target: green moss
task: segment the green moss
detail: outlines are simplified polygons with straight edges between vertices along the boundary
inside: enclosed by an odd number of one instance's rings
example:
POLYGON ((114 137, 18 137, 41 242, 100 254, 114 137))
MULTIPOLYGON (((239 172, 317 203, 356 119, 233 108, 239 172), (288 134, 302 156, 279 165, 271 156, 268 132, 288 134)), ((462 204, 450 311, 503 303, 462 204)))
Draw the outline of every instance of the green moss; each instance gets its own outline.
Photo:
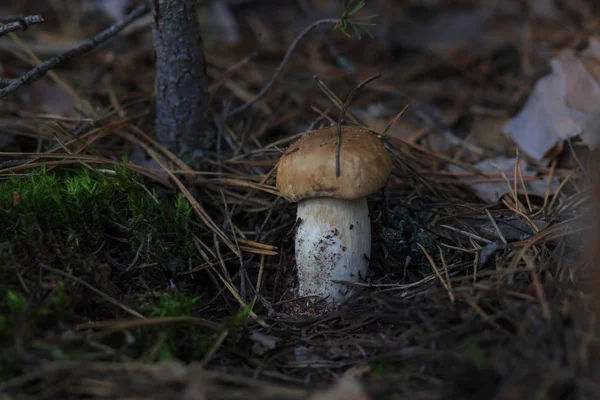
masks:
POLYGON ((191 249, 192 244, 187 234, 190 228, 191 207, 181 195, 177 197, 173 208, 159 200, 157 194, 144 189, 134 172, 124 168, 117 168, 115 176, 108 176, 85 169, 73 172, 46 172, 44 168, 27 179, 13 178, 0 183, 0 218, 3 222, 0 232, 0 242, 8 242, 17 251, 35 252, 50 255, 67 251, 80 251, 94 247, 103 238, 102 234, 107 233, 119 237, 125 236, 129 246, 123 251, 135 251, 144 240, 158 256, 180 254, 191 249), (20 203, 14 203, 14 195, 20 196, 20 203))
POLYGON ((168 293, 152 293, 141 297, 146 298, 151 297, 149 308, 149 315, 155 317, 166 317, 189 316, 199 307, 200 297, 195 297, 189 298, 186 296, 178 293, 174 294, 168 293))
MULTIPOLYGON (((0 379, 5 380, 19 373, 18 357, 13 348, 15 331, 22 315, 26 317, 18 330, 25 347, 48 359, 72 360, 80 358, 85 351, 85 344, 59 340, 54 343, 44 338, 51 331, 54 339, 75 323, 102 318, 121 318, 119 310, 103 301, 73 280, 55 280, 57 275, 50 274, 40 282, 40 263, 64 270, 147 315, 154 316, 190 315, 198 309, 201 299, 195 295, 191 297, 183 286, 179 295, 136 296, 140 293, 146 293, 148 284, 160 288, 164 281, 159 268, 131 271, 141 277, 126 285, 122 279, 114 279, 122 273, 113 266, 113 261, 127 266, 142 247, 145 257, 160 265, 177 266, 196 261, 191 229, 192 208, 184 196, 162 197, 156 191, 144 187, 137 174, 125 168, 117 168, 114 174, 103 174, 81 167, 62 168, 30 170, 29 177, 11 177, 0 182, 0 310, 0 379), (158 269, 159 279, 153 280, 158 269), (107 263, 108 255, 112 261, 107 263)), ((193 337, 186 337, 187 332, 176 327, 174 332, 167 332, 165 343, 159 350, 159 358, 166 359, 186 347, 180 342, 210 341, 205 332, 195 329, 193 337)), ((123 344, 123 334, 117 347, 138 356, 156 343, 157 337, 140 331, 143 340, 131 341, 129 336, 123 344)))
MULTIPOLYGON (((214 332, 208 332, 194 325, 186 325, 175 324, 171 325, 163 325, 159 327, 152 326, 135 329, 135 336, 139 352, 160 343, 156 358, 161 361, 169 360, 175 357, 186 359, 199 358, 203 357, 215 342, 219 335, 214 332)), ((167 317, 192 316, 201 305, 201 297, 189 297, 182 293, 154 292, 139 296, 142 312, 152 317, 167 317)))
MULTIPOLYGON (((224 319, 222 326, 216 331, 208 331, 204 328, 193 325, 182 325, 176 324, 157 327, 151 326, 137 329, 135 334, 136 340, 140 349, 150 348, 160 341, 160 347, 156 358, 160 360, 169 360, 175 357, 186 360, 200 360, 209 352, 223 333, 227 332, 228 336, 235 336, 245 326, 251 310, 249 305, 238 313, 224 319)), ((141 300, 148 315, 156 317, 192 316, 201 305, 201 300, 198 296, 191 298, 179 293, 153 293, 142 296, 141 300)))

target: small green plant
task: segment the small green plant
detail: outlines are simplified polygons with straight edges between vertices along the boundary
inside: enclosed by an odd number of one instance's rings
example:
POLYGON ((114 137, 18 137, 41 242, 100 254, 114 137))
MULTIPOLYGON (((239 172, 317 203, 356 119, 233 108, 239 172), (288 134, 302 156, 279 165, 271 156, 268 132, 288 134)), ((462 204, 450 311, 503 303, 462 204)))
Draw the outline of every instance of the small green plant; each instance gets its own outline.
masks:
POLYGON ((0 303, 0 337, 3 340, 12 335, 15 328, 18 317, 21 312, 25 307, 27 302, 25 297, 21 292, 11 289, 6 289, 3 297, 0 303))
MULTIPOLYGON (((58 281, 55 288, 48 299, 39 306, 32 307, 28 314, 28 323, 49 326, 54 324, 57 319, 64 320, 71 304, 71 300, 65 290, 63 281, 58 281)), ((16 327, 17 321, 27 304, 27 299, 25 295, 18 290, 11 288, 7 288, 4 293, 4 297, 0 297, 0 339, 7 340, 13 333, 16 327)))
POLYGON ((225 319, 225 326, 229 331, 234 332, 238 330, 243 328, 248 320, 251 310, 251 304, 248 304, 237 314, 225 319))
MULTIPOLYGON (((209 350, 219 335, 213 332, 208 333, 193 325, 184 327, 176 324, 157 327, 136 328, 136 340, 140 349, 149 348, 159 343, 156 359, 160 361, 171 360, 185 346, 191 347, 193 358, 200 358, 209 350)), ((179 317, 192 316, 199 306, 201 301, 200 297, 191 297, 181 293, 156 292, 139 296, 142 304, 142 310, 146 308, 148 315, 155 318, 168 317, 179 317)))
MULTIPOLYGON (((20 321, 27 306, 27 296, 19 290, 12 288, 6 288, 0 298, 0 382, 13 378, 20 370, 17 354, 11 345, 19 322, 24 323, 20 337, 29 346, 44 350, 52 359, 69 359, 73 356, 66 353, 58 346, 48 344, 34 338, 36 330, 52 329, 56 327, 58 321, 65 322, 69 320, 68 312, 71 304, 71 298, 67 295, 63 281, 58 281, 55 288, 51 293, 51 297, 47 298, 41 305, 35 305, 28 309, 24 320, 20 321)), ((8 284, 4 281, 3 285, 8 284)))
POLYGON ((361 35, 360 31, 362 30, 369 36, 373 38, 372 34, 367 27, 377 25, 369 21, 379 15, 375 14, 360 18, 352 17, 359 11, 364 8, 366 4, 364 0, 343 0, 343 10, 339 22, 335 25, 334 29, 340 28, 341 32, 350 38, 353 34, 347 33, 348 27, 351 27, 360 40, 361 39, 361 35))
POLYGON ((165 317, 188 316, 192 314, 197 308, 200 301, 199 297, 188 298, 185 296, 180 294, 174 295, 167 293, 156 293, 152 295, 159 301, 153 305, 149 315, 156 317, 165 317))
MULTIPOLYGON (((236 336, 243 328, 246 324, 250 315, 252 306, 249 304, 240 311, 240 312, 225 319, 221 328, 219 331, 211 333, 207 335, 205 334, 193 337, 194 349, 194 354, 198 357, 203 357, 212 347, 220 336, 225 332, 230 336, 236 336)), ((230 349, 234 352, 240 353, 239 349, 230 349)))
POLYGON ((486 365, 487 361, 486 360, 486 356, 484 351, 481 347, 474 343, 469 341, 466 346, 466 354, 469 359, 478 369, 484 369, 486 365))

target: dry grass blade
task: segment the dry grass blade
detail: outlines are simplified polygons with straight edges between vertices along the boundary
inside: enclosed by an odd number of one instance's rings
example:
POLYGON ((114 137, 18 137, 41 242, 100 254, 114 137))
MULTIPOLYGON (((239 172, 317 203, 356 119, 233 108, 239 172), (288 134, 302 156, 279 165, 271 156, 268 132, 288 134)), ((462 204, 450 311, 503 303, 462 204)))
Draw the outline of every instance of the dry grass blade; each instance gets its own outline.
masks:
POLYGON ((533 258, 530 253, 524 255, 523 259, 524 259, 527 266, 530 270, 530 273, 533 284, 533 287, 541 307, 543 317, 548 320, 552 319, 551 318, 551 314, 550 307, 547 300, 546 295, 543 288, 539 277, 534 264, 534 256, 533 258))
MULTIPOLYGON (((428 260, 437 277, 438 277, 443 286, 446 290, 450 299, 454 304, 455 298, 451 288, 450 281, 446 282, 440 273, 434 261, 425 248, 419 243, 417 244, 421 249, 428 260)), ((447 274, 447 267, 444 262, 445 269, 447 274)), ((441 248, 440 251, 441 254, 441 248)))
POLYGON ((257 249, 269 250, 273 251, 277 250, 277 246, 264 244, 254 241, 248 239, 236 238, 230 236, 231 239, 235 239, 236 240, 240 243, 248 245, 257 249))
POLYGON ((211 347, 205 356, 200 362, 200 365, 204 367, 208 364, 218 350, 229 334, 228 330, 224 330, 219 336, 215 342, 211 347))
MULTIPOLYGON (((228 290, 234 297, 237 300, 241 307, 247 307, 247 305, 241 297, 240 295, 233 285, 228 282, 216 269, 212 268, 214 273, 218 276, 221 281, 226 287, 228 290)), ((263 319, 256 315, 254 311, 250 310, 249 315, 254 319, 264 328, 268 328, 269 326, 263 319)))
POLYGON ((240 256, 238 249, 216 225, 196 199, 195 199, 187 188, 175 175, 160 159, 156 153, 150 149, 146 149, 161 167, 171 178, 190 203, 192 207, 202 222, 226 244, 235 255, 240 256))
POLYGON ((381 134, 383 136, 385 136, 388 130, 393 126, 394 126, 397 121, 401 118, 404 113, 408 108, 408 103, 400 112, 396 114, 392 120, 387 124, 385 128, 381 134))
POLYGON ((246 252, 255 254, 260 255, 271 256, 275 256, 279 254, 278 252, 270 250, 260 248, 245 246, 239 246, 239 249, 246 252))
MULTIPOLYGON (((345 104, 341 100, 321 79, 314 75, 314 78, 318 86, 335 106, 341 111, 343 110, 345 104)), ((346 111, 346 115, 348 115, 348 119, 353 123, 359 125, 364 125, 358 118, 351 113, 347 112, 346 111)))
POLYGON ((245 181, 237 179, 222 179, 215 181, 223 184, 232 186, 249 188, 253 189, 257 191, 261 191, 275 196, 279 196, 279 191, 274 187, 262 184, 259 184, 252 182, 245 181))
POLYGON ((470 300, 469 304, 479 315, 482 319, 491 325, 497 330, 502 333, 509 338, 513 340, 517 339, 514 334, 508 331, 491 318, 476 302, 475 300, 470 300))

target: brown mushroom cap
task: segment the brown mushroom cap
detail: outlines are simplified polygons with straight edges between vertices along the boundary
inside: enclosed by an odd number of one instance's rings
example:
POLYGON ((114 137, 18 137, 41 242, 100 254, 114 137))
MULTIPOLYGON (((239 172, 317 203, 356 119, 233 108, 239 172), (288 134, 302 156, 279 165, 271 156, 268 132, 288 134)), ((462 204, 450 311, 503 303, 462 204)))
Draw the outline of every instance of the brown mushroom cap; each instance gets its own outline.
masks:
POLYGON ((392 169, 392 159, 382 142, 372 131, 350 126, 342 126, 342 140, 340 150, 340 176, 336 177, 336 160, 337 126, 332 126, 323 129, 312 131, 291 145, 281 157, 277 173, 277 185, 282 196, 288 200, 293 202, 312 197, 332 197, 349 200, 365 197, 383 187, 392 169))

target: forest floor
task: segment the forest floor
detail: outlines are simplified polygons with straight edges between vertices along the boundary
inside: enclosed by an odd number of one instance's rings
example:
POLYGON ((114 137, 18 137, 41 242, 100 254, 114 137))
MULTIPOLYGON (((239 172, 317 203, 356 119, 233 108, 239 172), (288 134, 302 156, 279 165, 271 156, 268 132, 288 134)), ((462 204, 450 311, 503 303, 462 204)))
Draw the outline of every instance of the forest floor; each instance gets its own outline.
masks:
MULTIPOLYGON (((342 1, 204 1, 199 9, 208 67, 213 146, 177 157, 152 139, 154 59, 150 14, 138 19, 112 41, 57 68, 0 101, 0 399, 412 399, 595 399, 600 391, 594 312, 594 209, 593 133, 598 116, 600 52, 596 36, 600 26, 592 1, 563 2, 463 1, 368 1, 364 14, 377 13, 370 35, 348 37, 332 25, 323 25, 302 39, 266 95, 246 111, 225 119, 228 110, 249 101, 267 84, 298 33, 317 19, 339 17, 342 1), (278 195, 274 169, 284 148, 307 131, 337 122, 343 101, 360 82, 377 73, 382 75, 358 90, 344 117, 383 135, 395 165, 386 187, 368 198, 374 239, 369 274, 348 304, 321 313, 319 301, 298 297, 294 256, 295 205, 278 195)), ((123 17, 127 1, 20 2, 17 9, 0 5, 0 16, 41 14, 46 22, 0 37, 0 78, 17 78, 42 60, 59 55, 123 17)))

